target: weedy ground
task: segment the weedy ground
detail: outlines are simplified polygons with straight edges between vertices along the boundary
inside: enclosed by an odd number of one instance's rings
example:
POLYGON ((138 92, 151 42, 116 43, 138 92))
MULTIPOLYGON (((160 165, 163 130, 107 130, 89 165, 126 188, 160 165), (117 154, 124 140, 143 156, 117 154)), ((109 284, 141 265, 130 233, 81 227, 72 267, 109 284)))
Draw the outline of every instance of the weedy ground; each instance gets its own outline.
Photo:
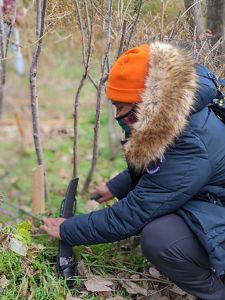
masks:
MULTIPOLYGON (((186 299, 184 293, 180 295, 169 290, 172 285, 159 275, 154 279, 154 275, 149 274, 149 264, 142 255, 138 242, 134 239, 113 244, 74 248, 79 264, 79 275, 76 279, 76 289, 72 291, 68 290, 64 281, 57 277, 55 264, 58 247, 58 243, 49 238, 38 229, 41 224, 22 212, 19 207, 29 211, 31 206, 31 178, 32 170, 36 165, 36 159, 32 136, 32 127, 29 94, 28 75, 21 78, 14 73, 11 59, 8 63, 7 83, 5 93, 5 113, 0 125, 0 138, 1 151, 0 164, 1 219, 0 242, 0 300, 19 300, 32 299, 37 300, 92 299, 153 299, 150 295, 154 295, 155 299, 186 299), (27 246, 27 255, 23 257, 10 250, 10 242, 11 238, 16 238, 27 246), (15 120, 15 113, 18 113, 24 125, 26 138, 24 143, 15 120), (94 280, 94 292, 89 292, 87 286, 87 280, 94 280), (170 298, 164 298, 157 290, 162 291, 170 298), (111 282, 109 283, 102 282, 102 278, 111 282)), ((58 216, 61 202, 72 174, 73 118, 73 104, 75 91, 82 74, 81 66, 77 61, 76 57, 72 57, 64 53, 61 60, 61 53, 50 54, 44 48, 38 76, 38 89, 42 142, 49 189, 49 196, 46 203, 46 216, 58 216), (48 68, 44 67, 47 60, 48 68)), ((78 171, 80 179, 77 200, 77 213, 84 213, 91 192, 80 193, 90 166, 92 149, 96 91, 88 82, 81 94, 79 113, 79 164, 78 171)), ((119 150, 114 160, 109 160, 110 154, 107 129, 108 120, 106 104, 103 104, 101 115, 101 130, 99 148, 99 158, 90 191, 94 188, 97 183, 107 180, 125 167, 123 156, 119 150)))

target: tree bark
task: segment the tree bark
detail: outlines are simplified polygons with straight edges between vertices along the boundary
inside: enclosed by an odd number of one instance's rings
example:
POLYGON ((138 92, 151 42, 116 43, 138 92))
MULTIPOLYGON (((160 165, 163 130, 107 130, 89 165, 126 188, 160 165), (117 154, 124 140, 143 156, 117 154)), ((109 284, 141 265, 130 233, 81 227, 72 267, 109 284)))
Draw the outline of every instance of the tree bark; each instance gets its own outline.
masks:
POLYGON ((196 36, 199 37, 200 34, 205 31, 204 19, 202 14, 201 1, 199 0, 184 0, 186 10, 189 18, 189 22, 190 28, 193 33, 196 32, 196 36))
MULTIPOLYGON (((220 39, 224 40, 225 38, 225 0, 208 0, 207 3, 208 16, 207 21, 207 26, 212 32, 213 37, 212 38, 212 44, 214 44, 220 39)), ((225 46, 223 41, 223 48, 225 51, 225 46)))

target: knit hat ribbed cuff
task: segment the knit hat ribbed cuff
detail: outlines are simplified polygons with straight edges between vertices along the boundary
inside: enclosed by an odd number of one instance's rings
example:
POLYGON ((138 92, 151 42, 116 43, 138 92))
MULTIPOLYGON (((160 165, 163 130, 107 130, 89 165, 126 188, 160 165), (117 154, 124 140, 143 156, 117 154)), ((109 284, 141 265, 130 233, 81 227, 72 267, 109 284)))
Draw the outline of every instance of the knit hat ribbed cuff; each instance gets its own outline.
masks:
POLYGON ((123 102, 127 103, 140 102, 140 94, 143 92, 144 88, 136 89, 121 89, 113 87, 111 87, 108 83, 107 90, 107 97, 111 100, 112 100, 116 102, 123 102))

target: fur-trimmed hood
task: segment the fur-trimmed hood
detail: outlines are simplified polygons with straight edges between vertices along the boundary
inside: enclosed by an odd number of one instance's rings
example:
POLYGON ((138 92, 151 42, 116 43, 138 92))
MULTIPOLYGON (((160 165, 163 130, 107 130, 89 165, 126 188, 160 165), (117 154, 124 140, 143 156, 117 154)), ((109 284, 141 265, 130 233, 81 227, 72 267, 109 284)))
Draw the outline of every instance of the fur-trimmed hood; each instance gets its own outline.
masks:
POLYGON ((182 133, 187 124, 188 116, 190 115, 195 103, 195 93, 197 89, 197 79, 195 63, 190 53, 185 50, 169 44, 160 42, 155 42, 150 44, 149 61, 149 73, 146 79, 145 85, 145 89, 141 96, 142 100, 137 106, 137 117, 138 121, 133 125, 132 133, 130 138, 124 146, 125 155, 129 165, 138 173, 151 162, 163 157, 167 148, 174 143, 175 139, 182 133))

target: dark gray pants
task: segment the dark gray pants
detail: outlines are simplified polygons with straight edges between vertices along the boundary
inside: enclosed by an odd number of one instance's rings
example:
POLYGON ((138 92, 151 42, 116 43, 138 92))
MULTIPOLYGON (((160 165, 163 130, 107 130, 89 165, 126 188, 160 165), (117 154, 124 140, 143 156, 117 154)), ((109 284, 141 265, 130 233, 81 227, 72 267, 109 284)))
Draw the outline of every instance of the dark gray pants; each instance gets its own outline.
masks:
POLYGON ((143 230, 141 236, 141 244, 143 253, 152 264, 167 277, 185 291, 203 300, 225 300, 225 286, 221 280, 211 271, 207 254, 198 240, 185 223, 182 218, 175 214, 170 214, 156 219, 147 225, 143 230))

